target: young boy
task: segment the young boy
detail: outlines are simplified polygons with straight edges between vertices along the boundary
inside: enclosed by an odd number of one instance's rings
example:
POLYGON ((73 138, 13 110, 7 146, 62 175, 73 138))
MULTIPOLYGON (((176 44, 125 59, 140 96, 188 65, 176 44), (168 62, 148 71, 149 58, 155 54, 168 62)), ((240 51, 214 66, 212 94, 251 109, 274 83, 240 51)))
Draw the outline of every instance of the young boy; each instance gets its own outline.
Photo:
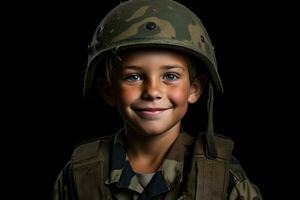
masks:
POLYGON ((207 199, 214 200, 227 199, 232 200, 243 199, 252 200, 262 199, 258 189, 247 178, 241 167, 231 154, 233 142, 226 137, 214 134, 212 111, 214 91, 220 94, 224 91, 218 73, 213 47, 206 31, 199 18, 188 9, 175 1, 169 0, 130 0, 121 4, 111 11, 101 22, 95 32, 90 48, 90 52, 85 80, 84 93, 86 97, 94 97, 100 94, 109 105, 116 106, 125 123, 124 128, 114 135, 87 142, 80 145, 75 149, 71 160, 61 172, 54 187, 54 199, 61 200, 69 200, 74 199, 85 200, 114 199, 121 200, 138 199, 142 200, 159 199, 171 200, 182 199, 207 199), (207 132, 194 137, 184 132, 181 126, 181 121, 186 113, 189 104, 195 103, 206 89, 208 93, 207 104, 208 115, 207 132))

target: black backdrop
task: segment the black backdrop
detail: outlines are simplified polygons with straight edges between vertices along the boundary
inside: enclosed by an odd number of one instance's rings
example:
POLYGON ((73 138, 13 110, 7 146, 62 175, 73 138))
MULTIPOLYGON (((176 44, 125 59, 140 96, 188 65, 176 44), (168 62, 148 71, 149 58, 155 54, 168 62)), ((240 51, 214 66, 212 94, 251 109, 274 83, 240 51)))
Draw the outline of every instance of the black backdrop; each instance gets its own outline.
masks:
MULTIPOLYGON (((50 199, 53 183, 58 173, 69 159, 75 144, 81 141, 113 132, 123 125, 114 110, 106 108, 102 103, 88 102, 82 98, 82 90, 83 78, 87 57, 87 46, 98 23, 107 12, 119 2, 112 0, 104 4, 74 3, 65 6, 60 3, 46 2, 30 5, 7 5, 8 12, 3 17, 2 31, 4 35, 2 43, 3 52, 1 80, 3 82, 1 110, 2 120, 2 158, 4 165, 3 175, 7 188, 6 192, 14 199, 25 197, 32 199, 50 199)), ((208 31, 215 46, 219 67, 225 90, 225 94, 221 97, 217 97, 215 115, 216 129, 223 134, 232 138, 236 144, 234 152, 251 180, 259 186, 263 195, 271 199, 275 185, 272 167, 274 163, 271 153, 269 139, 270 135, 267 130, 263 115, 266 111, 258 108, 268 109, 268 102, 258 95, 266 86, 257 86, 261 77, 258 74, 265 52, 262 51, 267 33, 263 32, 263 28, 268 25, 257 3, 248 1, 238 4, 229 4, 223 5, 216 1, 205 2, 187 1, 181 1, 201 18, 208 31)), ((188 122, 198 120, 194 115, 190 115, 188 122)))

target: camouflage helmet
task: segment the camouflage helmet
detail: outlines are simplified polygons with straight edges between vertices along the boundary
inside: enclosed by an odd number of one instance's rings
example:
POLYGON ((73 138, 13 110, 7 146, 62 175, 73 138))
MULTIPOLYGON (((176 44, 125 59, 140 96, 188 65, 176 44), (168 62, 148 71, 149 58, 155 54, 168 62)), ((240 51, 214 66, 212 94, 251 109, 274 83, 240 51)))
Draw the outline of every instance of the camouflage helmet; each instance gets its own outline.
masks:
POLYGON ((91 43, 89 46, 89 52, 87 69, 84 82, 84 96, 89 96, 93 94, 94 81, 96 69, 101 61, 110 54, 114 54, 125 49, 134 48, 153 47, 171 49, 181 51, 193 56, 204 65, 207 69, 210 80, 216 92, 222 95, 223 91, 222 84, 218 73, 216 60, 213 46, 206 30, 199 18, 190 10, 179 3, 172 0, 130 0, 121 3, 109 12, 100 23, 96 29, 91 43))

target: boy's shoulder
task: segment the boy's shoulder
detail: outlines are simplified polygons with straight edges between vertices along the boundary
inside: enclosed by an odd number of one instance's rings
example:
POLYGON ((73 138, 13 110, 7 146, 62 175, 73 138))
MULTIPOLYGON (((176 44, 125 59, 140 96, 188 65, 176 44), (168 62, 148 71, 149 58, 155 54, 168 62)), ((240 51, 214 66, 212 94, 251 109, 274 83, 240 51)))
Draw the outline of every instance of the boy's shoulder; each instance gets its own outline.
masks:
POLYGON ((108 154, 107 154, 110 150, 112 146, 112 142, 115 134, 111 134, 113 135, 102 136, 104 137, 95 138, 88 140, 86 140, 80 143, 75 146, 75 149, 72 154, 72 158, 71 159, 73 164, 80 166, 83 163, 87 163, 85 162, 92 163, 97 162, 106 159, 106 158, 108 154))

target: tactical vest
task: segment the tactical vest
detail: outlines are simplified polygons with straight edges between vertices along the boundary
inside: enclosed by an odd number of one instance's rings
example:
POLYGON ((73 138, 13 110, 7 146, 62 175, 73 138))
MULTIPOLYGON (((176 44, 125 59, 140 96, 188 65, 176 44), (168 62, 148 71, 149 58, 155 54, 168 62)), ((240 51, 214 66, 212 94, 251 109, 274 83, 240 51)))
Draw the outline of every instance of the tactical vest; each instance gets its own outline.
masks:
MULTIPOLYGON (((225 200, 227 197, 227 190, 229 175, 229 165, 232 153, 233 143, 229 138, 215 134, 215 139, 218 155, 218 157, 214 159, 207 158, 206 153, 205 136, 199 136, 195 139, 194 146, 194 151, 192 156, 192 160, 187 171, 184 182, 183 195, 180 199, 193 200, 225 200)), ((77 190, 78 200, 112 200, 113 196, 108 186, 104 184, 105 180, 109 177, 109 160, 113 143, 113 136, 109 136, 78 146, 75 150, 72 156, 72 161, 74 179, 77 190)))

